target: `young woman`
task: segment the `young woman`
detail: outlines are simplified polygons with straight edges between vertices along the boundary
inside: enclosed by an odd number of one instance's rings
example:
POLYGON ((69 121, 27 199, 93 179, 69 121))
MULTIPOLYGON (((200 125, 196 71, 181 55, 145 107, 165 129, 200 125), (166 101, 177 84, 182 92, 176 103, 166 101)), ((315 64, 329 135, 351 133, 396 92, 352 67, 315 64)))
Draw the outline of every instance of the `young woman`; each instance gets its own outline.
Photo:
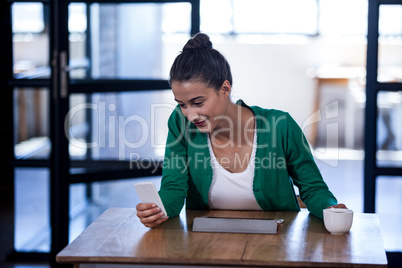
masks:
POLYGON ((170 84, 176 101, 178 105, 169 118, 168 125, 169 130, 166 147, 161 186, 159 193, 168 215, 165 219, 163 214, 155 204, 147 204, 141 203, 137 205, 137 215, 145 226, 153 227, 179 214, 185 201, 188 209, 266 210, 299 211, 300 209, 294 190, 294 185, 298 186, 301 198, 311 213, 319 218, 323 217, 322 210, 328 207, 346 207, 339 204, 324 182, 311 154, 308 144, 300 128, 287 112, 262 108, 255 106, 250 107, 240 100, 235 103, 231 101, 232 76, 228 62, 217 50, 213 49, 209 37, 204 34, 198 34, 189 40, 175 60, 170 70, 170 84))

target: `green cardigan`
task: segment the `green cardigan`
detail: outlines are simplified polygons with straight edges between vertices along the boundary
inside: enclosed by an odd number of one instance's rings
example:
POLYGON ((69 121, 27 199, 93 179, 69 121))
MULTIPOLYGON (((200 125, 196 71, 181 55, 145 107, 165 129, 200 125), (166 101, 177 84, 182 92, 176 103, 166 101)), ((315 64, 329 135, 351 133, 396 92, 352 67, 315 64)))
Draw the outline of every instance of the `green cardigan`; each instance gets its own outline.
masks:
MULTIPOLYGON (((329 206, 337 204, 337 200, 329 190, 320 173, 315 163, 306 139, 300 128, 289 114, 278 110, 265 109, 255 106, 249 107, 240 100, 236 103, 252 110, 256 118, 257 132, 257 148, 255 160, 255 172, 253 184, 253 191, 257 202, 263 210, 288 211, 300 211, 293 184, 297 186, 302 200, 312 214, 322 219, 323 215, 322 210, 329 206)), ((178 105, 170 117, 168 123, 169 132, 167 139, 161 186, 159 193, 169 217, 177 216, 180 212, 186 199, 186 209, 208 209, 208 196, 212 181, 212 173, 211 161, 206 134, 200 132, 194 124, 187 120, 181 111, 178 105)))

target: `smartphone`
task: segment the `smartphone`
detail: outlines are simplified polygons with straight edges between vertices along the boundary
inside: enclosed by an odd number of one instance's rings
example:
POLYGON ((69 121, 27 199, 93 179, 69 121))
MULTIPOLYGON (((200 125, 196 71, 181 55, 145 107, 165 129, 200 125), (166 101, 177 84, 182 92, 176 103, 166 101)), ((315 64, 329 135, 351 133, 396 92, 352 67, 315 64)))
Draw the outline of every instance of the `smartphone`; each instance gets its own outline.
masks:
POLYGON ((138 195, 142 203, 155 203, 161 210, 165 215, 164 217, 168 216, 167 215, 166 211, 159 195, 155 186, 153 182, 141 182, 143 183, 139 183, 135 184, 135 188, 138 195))

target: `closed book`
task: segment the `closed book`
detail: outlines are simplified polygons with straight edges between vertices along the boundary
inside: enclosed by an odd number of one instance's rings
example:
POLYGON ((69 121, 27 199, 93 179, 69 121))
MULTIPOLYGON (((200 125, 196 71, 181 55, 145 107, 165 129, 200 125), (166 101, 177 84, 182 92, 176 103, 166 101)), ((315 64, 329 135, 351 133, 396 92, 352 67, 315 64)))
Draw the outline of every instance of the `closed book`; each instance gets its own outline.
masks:
POLYGON ((206 217, 195 217, 193 224, 193 232, 213 232, 236 233, 243 233, 266 234, 277 234, 278 225, 277 220, 261 219, 254 219, 232 218, 206 217))

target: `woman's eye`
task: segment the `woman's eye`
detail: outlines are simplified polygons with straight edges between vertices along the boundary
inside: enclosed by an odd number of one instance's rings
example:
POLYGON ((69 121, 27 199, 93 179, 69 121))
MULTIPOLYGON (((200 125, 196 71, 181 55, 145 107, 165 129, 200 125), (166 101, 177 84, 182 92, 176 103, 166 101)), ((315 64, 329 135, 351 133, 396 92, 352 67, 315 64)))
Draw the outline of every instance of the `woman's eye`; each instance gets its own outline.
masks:
POLYGON ((200 106, 204 103, 202 102, 197 102, 193 103, 195 106, 200 106))

